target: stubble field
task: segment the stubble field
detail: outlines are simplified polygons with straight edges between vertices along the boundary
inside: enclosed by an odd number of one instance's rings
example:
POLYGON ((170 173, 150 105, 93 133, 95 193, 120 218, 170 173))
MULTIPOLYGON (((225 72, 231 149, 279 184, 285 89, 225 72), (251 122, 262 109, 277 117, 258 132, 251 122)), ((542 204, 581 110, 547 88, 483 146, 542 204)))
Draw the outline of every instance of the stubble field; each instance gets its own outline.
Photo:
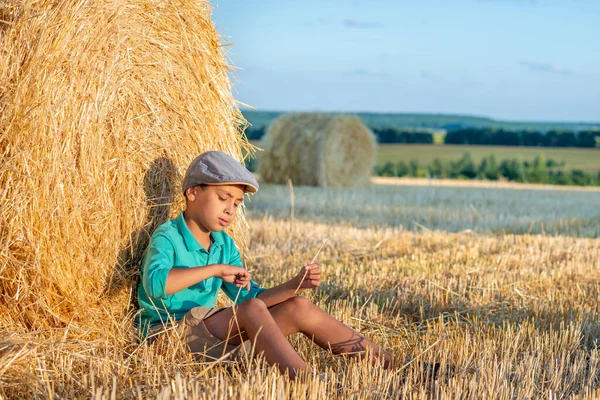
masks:
POLYGON ((303 357, 325 377, 291 382, 258 359, 239 363, 199 364, 167 335, 153 345, 133 341, 131 316, 116 315, 107 308, 106 325, 39 332, 19 332, 3 326, 0 341, 0 396, 7 398, 289 398, 495 398, 596 398, 600 396, 600 206, 600 191, 465 187, 375 185, 367 189, 348 190, 262 185, 260 193, 247 205, 252 237, 246 265, 253 273, 253 279, 267 287, 288 279, 305 263, 311 260, 325 238, 329 238, 318 258, 324 272, 324 282, 318 291, 306 294, 321 307, 402 358, 409 355, 421 361, 442 363, 439 379, 427 379, 417 361, 400 370, 386 371, 365 361, 348 360, 327 353, 299 335, 290 338, 303 357), (444 373, 448 364, 454 373, 444 373))

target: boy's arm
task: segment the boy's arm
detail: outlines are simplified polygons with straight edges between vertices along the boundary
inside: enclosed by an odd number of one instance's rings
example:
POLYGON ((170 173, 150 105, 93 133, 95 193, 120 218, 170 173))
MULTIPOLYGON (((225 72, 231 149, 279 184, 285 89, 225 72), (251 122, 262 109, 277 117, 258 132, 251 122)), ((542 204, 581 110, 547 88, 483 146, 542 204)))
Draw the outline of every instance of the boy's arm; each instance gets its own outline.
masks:
POLYGON ((250 274, 242 268, 230 265, 216 264, 207 266, 188 268, 181 268, 173 267, 175 254, 174 246, 168 237, 159 234, 152 237, 151 242, 142 264, 142 282, 144 290, 150 298, 160 298, 164 299, 168 296, 213 276, 217 276, 238 287, 250 287, 250 274))
POLYGON ((165 288, 166 294, 170 295, 204 280, 214 277, 220 277, 223 281, 235 284, 238 287, 246 287, 249 291, 250 285, 250 274, 244 269, 240 267, 222 264, 214 264, 206 266, 187 268, 171 268, 167 276, 165 288))
POLYGON ((291 298, 297 295, 299 291, 318 287, 321 281, 321 270, 319 264, 311 264, 304 266, 296 276, 288 281, 260 293, 257 297, 263 301, 268 307, 278 304, 291 298))

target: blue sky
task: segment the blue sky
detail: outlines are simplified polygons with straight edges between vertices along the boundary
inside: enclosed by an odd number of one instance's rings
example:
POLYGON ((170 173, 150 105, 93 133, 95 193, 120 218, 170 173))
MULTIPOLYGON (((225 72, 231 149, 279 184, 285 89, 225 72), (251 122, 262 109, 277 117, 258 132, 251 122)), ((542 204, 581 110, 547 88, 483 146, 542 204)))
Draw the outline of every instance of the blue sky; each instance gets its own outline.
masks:
POLYGON ((277 0, 213 0, 213 19, 224 41, 233 45, 227 48, 230 62, 238 68, 234 75, 235 95, 238 100, 260 110, 412 112, 451 113, 486 116, 499 119, 529 121, 575 121, 600 122, 600 0, 277 0))

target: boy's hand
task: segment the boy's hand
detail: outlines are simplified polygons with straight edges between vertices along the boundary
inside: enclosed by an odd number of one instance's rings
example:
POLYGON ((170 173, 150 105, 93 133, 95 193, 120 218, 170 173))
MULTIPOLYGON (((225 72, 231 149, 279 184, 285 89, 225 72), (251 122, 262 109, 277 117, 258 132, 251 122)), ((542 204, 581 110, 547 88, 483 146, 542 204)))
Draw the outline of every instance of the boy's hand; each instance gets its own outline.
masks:
POLYGON ((290 280, 293 286, 299 290, 316 288, 320 285, 321 281, 321 269, 319 264, 315 263, 303 266, 299 273, 295 277, 290 280))
POLYGON ((250 290, 250 281, 251 277, 250 273, 243 268, 235 266, 227 265, 222 265, 219 277, 226 282, 235 284, 238 288, 244 287, 248 290, 250 290))

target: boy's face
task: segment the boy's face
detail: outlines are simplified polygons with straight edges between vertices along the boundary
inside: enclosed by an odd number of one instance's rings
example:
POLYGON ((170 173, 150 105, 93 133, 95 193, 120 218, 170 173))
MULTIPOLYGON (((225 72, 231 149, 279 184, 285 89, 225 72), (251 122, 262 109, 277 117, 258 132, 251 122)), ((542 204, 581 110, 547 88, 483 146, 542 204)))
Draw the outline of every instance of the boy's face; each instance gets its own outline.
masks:
POLYGON ((193 215, 200 227, 213 232, 219 232, 232 223, 236 217, 238 208, 243 201, 245 189, 245 185, 210 185, 203 187, 197 186, 190 188, 186 191, 188 201, 186 211, 193 215))

